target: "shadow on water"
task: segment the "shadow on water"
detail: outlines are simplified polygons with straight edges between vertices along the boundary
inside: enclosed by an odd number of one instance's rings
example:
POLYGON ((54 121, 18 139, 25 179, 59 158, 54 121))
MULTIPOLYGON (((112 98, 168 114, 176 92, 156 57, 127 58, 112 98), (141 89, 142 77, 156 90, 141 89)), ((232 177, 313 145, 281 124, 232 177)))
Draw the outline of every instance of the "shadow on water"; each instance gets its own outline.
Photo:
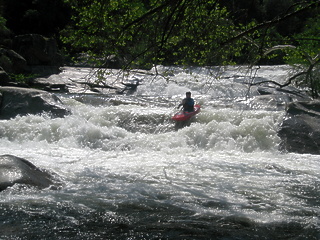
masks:
POLYGON ((276 239, 318 239, 319 235, 316 228, 307 225, 308 223, 289 222, 267 223, 257 223, 244 216, 232 216, 200 215, 192 211, 157 200, 144 200, 134 203, 123 202, 116 205, 100 202, 100 204, 93 209, 84 208, 80 205, 76 206, 69 203, 63 203, 51 207, 55 211, 50 211, 47 204, 42 206, 29 206, 30 213, 23 209, 6 206, 1 207, 2 211, 12 214, 10 222, 4 220, 1 227, 3 239, 122 239, 175 239, 179 240, 186 239, 237 239, 241 240, 256 239, 263 239, 267 240, 276 239), (44 210, 39 212, 39 207, 44 210))
POLYGON ((193 117, 188 120, 184 121, 177 121, 174 123, 174 127, 176 131, 185 127, 189 127, 193 122, 196 122, 196 117, 193 117))
POLYGON ((191 120, 187 120, 189 121, 179 121, 175 122, 175 130, 178 131, 178 130, 191 125, 191 120))

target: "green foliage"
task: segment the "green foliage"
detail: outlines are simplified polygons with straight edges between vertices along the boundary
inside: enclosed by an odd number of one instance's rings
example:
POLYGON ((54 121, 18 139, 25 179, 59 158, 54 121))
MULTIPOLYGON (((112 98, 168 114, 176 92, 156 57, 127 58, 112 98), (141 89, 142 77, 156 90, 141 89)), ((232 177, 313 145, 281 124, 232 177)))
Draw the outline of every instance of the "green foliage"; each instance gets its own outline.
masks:
POLYGON ((36 74, 17 74, 9 73, 9 78, 18 83, 27 84, 29 83, 29 81, 37 76, 36 74))
POLYGON ((7 36, 10 32, 10 31, 6 26, 6 19, 1 16, 0 17, 0 36, 7 36))
MULTIPOLYGON (((171 64, 204 66, 246 63, 255 64, 260 62, 281 61, 284 55, 286 61, 305 66, 305 80, 301 81, 296 78, 296 82, 302 83, 311 88, 312 96, 317 96, 319 91, 317 76, 319 59, 319 19, 315 25, 314 20, 318 15, 316 8, 318 1, 299 2, 294 0, 279 1, 275 0, 260 1, 254 0, 250 2, 242 0, 229 2, 212 0, 136 0, 132 1, 126 0, 78 0, 66 0, 73 8, 73 24, 62 32, 62 39, 64 43, 74 48, 75 53, 80 50, 89 54, 94 59, 98 59, 101 65, 107 56, 113 55, 123 57, 127 64, 125 68, 135 67, 148 68, 155 64, 171 64), (311 20, 301 32, 308 14, 313 14, 311 20), (272 50, 266 52, 272 54, 265 54, 267 48, 272 50), (241 17, 245 13, 246 18, 241 17)), ((299 77, 304 75, 298 73, 299 77)))
POLYGON ((320 94, 320 19, 309 19, 302 33, 297 34, 294 36, 295 42, 295 46, 290 48, 286 50, 286 54, 287 54, 285 58, 288 64, 290 64, 294 66, 297 73, 302 73, 297 75, 294 81, 296 85, 305 87, 309 89, 312 97, 318 98, 320 94))
MULTIPOLYGON (((249 3, 245 1, 232 1, 228 2, 212 0, 208 1, 202 0, 136 0, 132 1, 126 0, 109 0, 105 1, 97 0, 64 0, 73 7, 72 24, 62 32, 62 41, 74 52, 81 51, 87 53, 94 59, 99 59, 101 64, 107 56, 114 55, 124 58, 127 68, 133 67, 148 68, 155 64, 206 65, 218 65, 246 63, 256 64, 260 61, 264 50, 278 44, 288 44, 290 37, 283 34, 293 34, 296 30, 297 19, 304 19, 302 14, 292 17, 292 22, 288 20, 277 23, 277 19, 304 7, 304 3, 294 5, 294 0, 288 0, 279 2, 275 0, 261 1, 254 0, 249 3), (267 21, 270 14, 275 20, 273 24, 266 24, 263 28, 258 27, 261 21, 267 21), (242 18, 241 13, 246 13, 247 19, 242 18), (243 32, 248 32, 241 37, 236 36, 243 32), (273 4, 278 4, 276 9, 272 9, 273 4), (254 32, 249 30, 257 28, 254 32), (285 30, 280 29, 285 25, 285 30)), ((266 56, 267 61, 280 61, 283 55, 278 53, 266 56)))
POLYGON ((289 52, 286 58, 287 62, 291 64, 311 64, 315 61, 319 61, 320 47, 320 19, 309 19, 307 22, 303 32, 295 35, 294 38, 296 43, 296 47, 293 51, 289 52))
POLYGON ((232 57, 240 53, 243 47, 241 43, 231 45, 221 48, 221 43, 227 40, 229 36, 233 34, 235 30, 234 24, 229 19, 227 10, 221 7, 214 1, 199 0, 195 1, 188 0, 172 1, 166 0, 158 1, 154 0, 146 1, 137 0, 133 1, 126 0, 112 1, 87 0, 87 1, 72 2, 74 10, 77 14, 73 17, 76 27, 64 30, 62 34, 63 42, 83 51, 88 52, 95 57, 113 55, 124 56, 129 66, 150 67, 154 64, 173 64, 206 65, 233 63, 232 57))

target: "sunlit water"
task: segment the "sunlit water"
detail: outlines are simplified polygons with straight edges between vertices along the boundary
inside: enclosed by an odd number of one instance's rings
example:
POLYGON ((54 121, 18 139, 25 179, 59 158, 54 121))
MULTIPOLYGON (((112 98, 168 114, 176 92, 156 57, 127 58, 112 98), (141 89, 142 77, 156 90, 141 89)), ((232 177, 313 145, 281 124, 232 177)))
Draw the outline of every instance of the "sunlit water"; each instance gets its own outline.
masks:
MULTIPOLYGON (((245 82, 269 79, 281 81, 285 79, 287 66, 261 68, 257 73, 233 68, 226 71, 195 69, 191 75, 185 68, 163 68, 157 69, 167 77, 144 75, 135 73, 131 75, 141 79, 143 83, 133 95, 118 95, 108 91, 101 95, 78 93, 58 95, 72 111, 72 115, 63 118, 52 119, 47 116, 26 116, 0 122, 0 154, 10 154, 25 158, 37 166, 51 171, 62 184, 60 188, 39 190, 16 185, 0 193, 0 239, 319 239, 320 192, 319 155, 284 153, 278 151, 280 140, 276 133, 285 113, 284 105, 252 100, 257 93, 255 88, 249 89, 245 82), (185 127, 178 130, 170 119, 186 90, 191 90, 195 99, 202 105, 202 111, 185 127)), ((64 72, 54 78, 69 79, 82 79, 89 73, 89 69, 66 68, 64 72)), ((117 79, 110 77, 113 84, 117 79)))

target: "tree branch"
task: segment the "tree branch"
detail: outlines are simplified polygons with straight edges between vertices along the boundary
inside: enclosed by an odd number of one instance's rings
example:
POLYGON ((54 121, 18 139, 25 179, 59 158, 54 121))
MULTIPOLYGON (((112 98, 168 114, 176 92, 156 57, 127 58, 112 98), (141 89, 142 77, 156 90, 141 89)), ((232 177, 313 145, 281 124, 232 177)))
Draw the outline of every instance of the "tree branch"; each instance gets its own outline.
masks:
MULTIPOLYGON (((123 27, 123 31, 124 31, 134 25, 142 21, 148 17, 156 13, 174 2, 176 2, 175 1, 169 0, 167 1, 161 5, 157 7, 152 9, 140 17, 129 23, 123 27)), ((182 1, 180 0, 176 1, 179 2, 178 3, 182 1)))
POLYGON ((308 71, 303 71, 305 72, 301 72, 294 75, 295 76, 290 77, 286 83, 282 84, 279 83, 271 80, 259 82, 257 83, 250 83, 250 86, 253 86, 262 84, 267 83, 271 83, 280 87, 281 88, 285 87, 291 84, 293 80, 302 75, 307 75, 308 73, 308 71))
POLYGON ((320 3, 320 0, 318 0, 314 2, 309 4, 306 6, 294 12, 284 15, 283 17, 274 19, 270 21, 267 21, 257 25, 256 26, 245 31, 240 33, 237 35, 229 39, 221 44, 223 46, 235 41, 247 35, 256 31, 257 30, 272 26, 273 26, 290 18, 301 13, 302 13, 307 10, 314 7, 316 8, 319 7, 320 3))

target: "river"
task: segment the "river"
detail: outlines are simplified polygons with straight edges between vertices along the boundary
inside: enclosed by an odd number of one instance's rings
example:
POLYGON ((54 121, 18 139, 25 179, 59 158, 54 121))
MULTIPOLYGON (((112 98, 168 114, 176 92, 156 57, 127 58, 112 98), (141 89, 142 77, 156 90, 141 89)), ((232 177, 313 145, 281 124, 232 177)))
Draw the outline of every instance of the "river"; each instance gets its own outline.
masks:
POLYGON ((159 67, 148 72, 133 72, 129 75, 111 74, 108 78, 109 84, 116 84, 123 80, 139 78, 142 83, 135 93, 119 95, 106 88, 102 94, 79 90, 69 80, 84 81, 92 71, 86 68, 64 68, 63 72, 50 78, 69 82, 70 93, 57 95, 73 113, 63 119, 31 115, 0 121, 0 154, 10 154, 27 159, 38 167, 46 169, 55 174, 62 184, 60 188, 40 190, 17 185, 0 193, 0 239, 224 239, 320 239, 320 156, 307 154, 284 153, 277 150, 280 142, 277 131, 285 113, 285 104, 256 98, 256 88, 248 89, 247 82, 268 80, 285 81, 289 67, 285 66, 266 66, 250 71, 243 67, 215 68, 197 68, 159 67), (170 119, 184 95, 190 89, 194 98, 202 107, 201 111, 187 126, 178 129, 170 119))

